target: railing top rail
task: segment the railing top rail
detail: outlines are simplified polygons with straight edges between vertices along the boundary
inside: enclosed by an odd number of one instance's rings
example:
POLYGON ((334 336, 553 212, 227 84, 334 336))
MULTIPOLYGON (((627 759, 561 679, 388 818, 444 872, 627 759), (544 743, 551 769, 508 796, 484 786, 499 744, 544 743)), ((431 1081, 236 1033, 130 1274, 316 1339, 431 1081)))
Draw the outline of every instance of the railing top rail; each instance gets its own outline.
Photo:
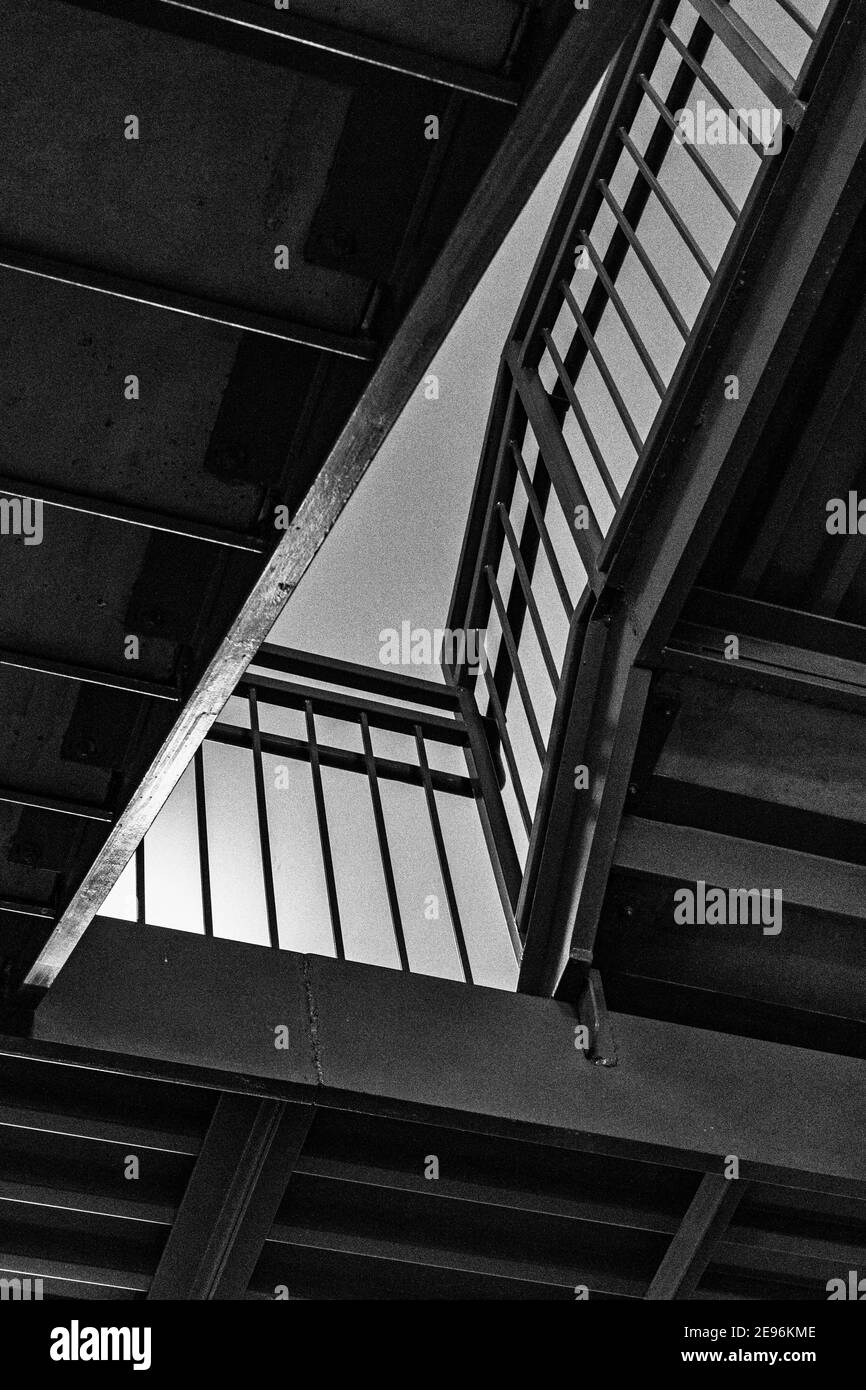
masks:
POLYGON ((441 710, 455 711, 458 706, 458 695, 452 687, 419 677, 402 674, 265 642, 258 650, 251 663, 252 667, 273 670, 285 675, 322 682, 345 689, 356 689, 389 698, 441 710))
POLYGON ((369 700, 347 692, 320 688, 248 672, 237 685, 234 695, 247 699, 251 690, 261 704, 304 710, 308 701, 313 707, 315 712, 323 716, 358 724, 361 714, 366 715, 372 727, 413 735, 415 725, 420 725, 427 736, 439 742, 464 746, 468 743, 468 733, 456 707, 454 718, 408 707, 408 700, 404 705, 388 704, 369 700))

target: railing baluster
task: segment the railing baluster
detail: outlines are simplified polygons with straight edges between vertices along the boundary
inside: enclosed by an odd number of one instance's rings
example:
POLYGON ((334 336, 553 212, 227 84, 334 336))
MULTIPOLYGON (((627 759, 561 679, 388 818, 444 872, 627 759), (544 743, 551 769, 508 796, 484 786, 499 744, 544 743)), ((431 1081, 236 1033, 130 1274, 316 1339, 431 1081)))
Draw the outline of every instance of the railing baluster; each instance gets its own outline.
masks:
POLYGON ((817 36, 817 30, 792 0, 776 0, 780 8, 786 12, 806 35, 812 40, 817 36))
POLYGON ((617 289, 610 277, 587 231, 580 230, 581 245, 586 249, 601 284, 609 300, 616 310, 631 341, 650 377, 658 395, 663 398, 666 392, 666 386, 617 289))
POLYGON ((756 35, 745 20, 727 3, 722 4, 717 0, 689 0, 693 7, 713 31, 721 43, 782 113, 786 123, 795 129, 799 126, 805 107, 794 95, 791 76, 776 56, 756 35))
POLYGON ((409 971, 410 967, 404 934, 380 794, 376 765, 373 753, 367 712, 362 711, 359 716, 378 845, 395 938, 402 970, 409 971))
MULTIPOLYGON (((520 941, 514 918, 514 910, 519 898, 522 870, 516 851, 513 834, 504 805, 500 776, 503 784, 507 777, 494 756, 492 741, 494 736, 489 727, 496 719, 489 714, 482 720, 474 692, 461 687, 459 694, 462 717, 470 738, 464 753, 473 788, 474 798, 516 958, 520 959, 520 941)), ((431 770, 431 784, 436 788, 435 772, 431 770)), ((501 743, 501 736, 497 726, 495 733, 501 743)))
POLYGON ((510 365, 546 470, 563 511, 567 524, 571 524, 577 506, 587 507, 588 526, 570 531, 591 583, 595 574, 595 564, 603 539, 597 519, 562 433, 561 427, 552 403, 536 370, 527 368, 520 362, 518 350, 511 343, 505 351, 510 365))
POLYGON ((614 216, 666 308, 684 341, 688 339, 690 331, 687 323, 646 250, 627 220, 619 204, 604 180, 600 180, 600 187, 603 195, 614 216))
POLYGON ((423 732, 420 725, 415 725, 415 738, 429 818, 448 907, 465 982, 471 984, 473 980, 471 968, 441 826, 434 790, 432 785, 423 732))
POLYGON ((254 684, 250 684, 247 689, 253 750, 254 773, 261 858, 268 928, 270 943, 273 948, 279 949, 279 939, 266 796, 260 731, 259 727, 256 689, 254 684))
POLYGON ((619 133, 621 141, 678 232, 708 282, 713 281, 714 269, 680 214, 669 195, 649 168, 627 132, 621 127, 619 133))
POLYGON ((507 727, 507 723, 497 689, 486 662, 482 666, 484 679, 494 714, 512 781, 512 786, 527 836, 531 833, 532 820, 523 788, 519 770, 507 727))
POLYGON ((545 664, 554 692, 558 684, 558 673, 546 635, 531 584, 507 510, 500 501, 497 508, 499 517, 504 530, 522 591, 530 614, 545 664))
POLYGON ((336 958, 344 961, 345 954, 336 884, 321 771, 319 751, 312 700, 306 700, 304 708, 318 830, 336 958))
POLYGON ((491 567, 487 565, 485 572, 510 659, 512 670, 516 680, 529 726, 538 756, 543 764, 546 750, 545 746, 533 707, 529 690, 503 600, 491 567))
POLYGON ((725 188, 714 171, 692 142, 682 137, 682 130, 675 117, 643 73, 638 75, 638 82, 657 110, 663 121, 675 135, 677 143, 700 172, 735 223, 739 220, 741 210, 725 188))
POLYGON ((570 378, 550 332, 545 329, 542 333, 549 353, 560 381, 586 441, 611 501, 617 507, 621 499, 601 449, 596 440, 586 415, 579 401, 575 387, 570 378))
POLYGON ((511 447, 520 478, 526 495, 531 514, 547 558, 549 566, 567 618, 571 619, 574 607, 539 503, 533 482, 530 478, 519 447, 513 439, 511 447))
POLYGON ((204 933, 206 937, 213 937, 213 923, 207 823, 206 796, 203 749, 201 744, 196 751, 194 759, 195 793, 200 884, 204 933))
POLYGON ((763 145, 751 130, 747 122, 741 121, 739 111, 731 100, 727 97, 702 64, 697 61, 680 38, 664 20, 660 19, 658 27, 686 64, 722 109, 734 113, 737 129, 742 131, 751 147, 763 157, 765 150, 763 145))
POLYGON ((643 446, 643 440, 594 335, 590 331, 575 297, 568 283, 562 280, 561 285, 563 296, 581 335, 596 365, 626 430, 637 453, 640 454, 643 446))

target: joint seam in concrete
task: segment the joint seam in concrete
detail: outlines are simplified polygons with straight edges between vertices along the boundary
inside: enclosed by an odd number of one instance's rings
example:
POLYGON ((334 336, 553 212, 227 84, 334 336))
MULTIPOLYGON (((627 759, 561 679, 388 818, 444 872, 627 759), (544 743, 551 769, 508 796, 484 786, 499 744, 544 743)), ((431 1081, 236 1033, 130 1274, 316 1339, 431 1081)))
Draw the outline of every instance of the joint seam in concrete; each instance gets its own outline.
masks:
POLYGON ((318 1007, 315 999, 311 977, 309 957, 305 955, 301 957, 304 989, 308 1012, 309 1030, 309 1037, 313 1061, 315 1068, 318 1087, 324 1087, 324 1074, 319 1050, 318 1027, 318 1007))

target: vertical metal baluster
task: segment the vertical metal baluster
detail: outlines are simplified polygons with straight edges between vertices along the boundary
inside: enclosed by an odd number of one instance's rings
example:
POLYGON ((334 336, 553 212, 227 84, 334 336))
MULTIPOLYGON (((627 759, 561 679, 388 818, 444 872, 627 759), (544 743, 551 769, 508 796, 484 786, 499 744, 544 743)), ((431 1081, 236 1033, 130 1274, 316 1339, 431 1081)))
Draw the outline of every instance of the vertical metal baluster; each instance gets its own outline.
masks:
POLYGON ((614 307, 660 398, 664 398, 667 388, 622 298, 586 230, 580 230, 580 245, 587 251, 600 283, 609 301, 614 307))
POLYGON ((485 571, 502 633, 527 720, 539 760, 543 766, 546 750, 514 637, 507 615, 505 606, 493 570, 488 566, 485 571))
POLYGON ((195 780, 195 794, 200 880, 204 933, 207 938, 213 937, 213 926, 206 802, 203 745, 199 745, 194 758, 195 780))
POLYGON ((439 865, 455 939, 466 984, 473 983, 472 973, 446 850, 427 757, 424 737, 421 725, 415 725, 414 733, 426 802, 439 865))
POLYGON ((494 680, 485 661, 482 667, 482 672, 487 688, 488 695, 500 736, 511 778, 513 790, 527 836, 531 834, 532 820, 523 788, 515 755, 508 731, 506 718, 494 680))
POLYGON ((409 972, 410 968, 397 895, 393 869, 387 837, 375 763, 370 736, 368 719, 365 712, 360 713, 360 723, 378 843, 395 938, 402 969, 409 972))
POLYGON ((533 483, 529 476, 521 451, 515 441, 511 441, 511 449, 526 496, 535 526, 546 555, 549 567, 567 618, 570 620, 575 610, 560 566, 554 548, 533 483))
POLYGON ((269 831, 260 732, 258 718, 256 689, 252 685, 248 691, 250 722, 253 750, 255 784, 261 857, 270 945, 279 950, 279 940, 269 831))
POLYGON ((558 688, 559 674, 549 644, 535 596, 532 589, 532 582, 522 557, 519 544, 506 509, 500 502, 497 506, 498 515, 506 537, 513 562, 515 571, 527 608, 529 612, 548 675, 555 694, 558 688))
POLYGON ((340 960, 345 960, 345 953, 327 818, 312 700, 305 700, 305 716, 318 829, 336 957, 340 960))

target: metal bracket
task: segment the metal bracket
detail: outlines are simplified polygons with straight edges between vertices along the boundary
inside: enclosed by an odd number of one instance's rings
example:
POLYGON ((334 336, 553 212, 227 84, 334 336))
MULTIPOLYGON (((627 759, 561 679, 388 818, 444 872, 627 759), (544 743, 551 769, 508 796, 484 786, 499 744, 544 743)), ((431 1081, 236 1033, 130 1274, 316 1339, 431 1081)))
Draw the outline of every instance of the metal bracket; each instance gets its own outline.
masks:
POLYGON ((618 1054, 608 1014, 600 973, 597 968, 588 968, 577 1006, 578 1021, 589 1029, 590 1045, 583 1050, 587 1058, 596 1065, 609 1067, 618 1065, 618 1054))

